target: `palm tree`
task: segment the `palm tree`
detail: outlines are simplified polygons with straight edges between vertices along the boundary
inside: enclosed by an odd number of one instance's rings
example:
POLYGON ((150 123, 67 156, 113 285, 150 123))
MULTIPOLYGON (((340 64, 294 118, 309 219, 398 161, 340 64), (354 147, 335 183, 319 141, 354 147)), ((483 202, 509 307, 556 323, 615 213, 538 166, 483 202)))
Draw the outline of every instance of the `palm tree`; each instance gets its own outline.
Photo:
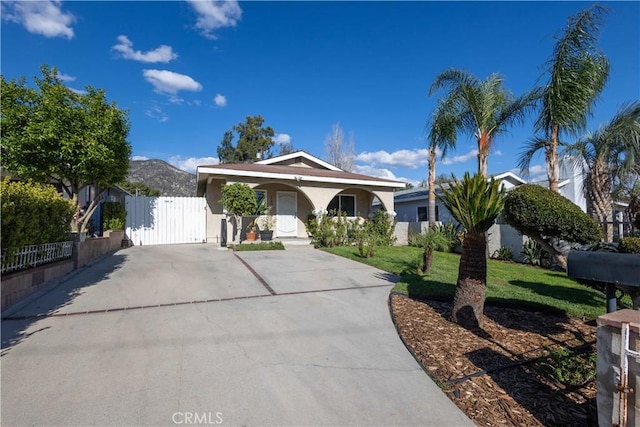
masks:
POLYGON ((516 98, 503 86, 502 77, 494 73, 482 81, 465 71, 457 69, 447 69, 437 76, 430 87, 429 95, 433 95, 436 91, 443 89, 447 91, 446 97, 438 108, 447 108, 443 115, 456 117, 455 125, 452 133, 446 136, 455 140, 457 131, 473 134, 477 141, 478 151, 478 171, 483 177, 487 178, 487 158, 492 147, 496 136, 505 132, 510 125, 523 120, 528 109, 533 106, 538 97, 536 90, 516 98))
MULTIPOLYGON (((612 195, 613 185, 616 180, 634 172, 640 160, 640 101, 635 101, 622 107, 611 121, 567 148, 566 153, 575 156, 586 164, 588 171, 585 184, 588 212, 596 222, 603 223, 611 220, 612 208, 612 195)), ((607 227, 607 241, 613 241, 613 228, 610 223, 607 227)))
POLYGON ((438 105, 427 125, 428 130, 428 144, 429 148, 428 163, 428 186, 429 190, 428 201, 428 220, 430 226, 434 225, 436 220, 436 197, 435 193, 436 177, 436 158, 437 160, 438 150, 443 158, 449 149, 455 147, 456 126, 458 125, 458 117, 450 114, 452 108, 446 104, 445 100, 439 100, 438 105))
POLYGON ((482 325, 486 286, 487 269, 486 252, 486 232, 491 226, 504 207, 504 198, 505 190, 500 188, 500 182, 493 179, 489 181, 478 173, 471 178, 467 171, 462 180, 451 182, 448 188, 443 187, 440 199, 456 220, 467 230, 462 245, 462 250, 452 312, 452 320, 468 329, 476 328, 482 325))
POLYGON ((544 150, 550 190, 559 192, 559 173, 558 150, 563 135, 577 136, 584 128, 595 101, 606 83, 609 72, 609 63, 605 55, 597 49, 596 42, 605 8, 595 5, 569 18, 569 23, 562 36, 557 39, 552 56, 547 63, 548 83, 540 90, 542 94, 541 108, 535 124, 535 132, 543 135, 532 140, 520 157, 519 166, 523 172, 527 172, 534 154, 540 150, 544 150))
POLYGON ((425 274, 429 274, 431 270, 433 259, 433 252, 439 250, 444 250, 449 248, 451 244, 451 238, 439 230, 431 228, 420 234, 419 234, 414 237, 413 243, 423 248, 422 266, 418 268, 419 273, 425 274))

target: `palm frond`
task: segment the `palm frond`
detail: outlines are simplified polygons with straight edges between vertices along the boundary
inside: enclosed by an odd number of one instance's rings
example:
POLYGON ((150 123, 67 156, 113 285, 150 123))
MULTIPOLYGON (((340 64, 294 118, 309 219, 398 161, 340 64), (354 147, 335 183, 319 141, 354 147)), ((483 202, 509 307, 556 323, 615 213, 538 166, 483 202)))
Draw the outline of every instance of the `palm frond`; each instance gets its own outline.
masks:
POLYGON ((455 219, 469 232, 481 235, 489 229, 504 207, 504 197, 505 191, 495 179, 488 181, 478 173, 472 177, 467 171, 461 181, 451 181, 447 187, 441 186, 442 194, 438 196, 445 206, 452 214, 455 219))
POLYGON ((548 137, 534 137, 528 141, 525 145, 525 150, 519 154, 518 161, 518 167, 520 171, 523 176, 528 176, 531 162, 537 152, 545 150, 548 145, 548 137))

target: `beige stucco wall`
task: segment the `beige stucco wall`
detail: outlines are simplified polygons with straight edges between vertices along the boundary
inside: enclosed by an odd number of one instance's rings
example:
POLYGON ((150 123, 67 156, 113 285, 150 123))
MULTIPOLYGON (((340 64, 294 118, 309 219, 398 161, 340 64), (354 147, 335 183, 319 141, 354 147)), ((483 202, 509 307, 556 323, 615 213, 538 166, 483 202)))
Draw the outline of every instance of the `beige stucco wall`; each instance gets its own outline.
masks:
MULTIPOLYGON (((369 191, 360 187, 328 183, 300 184, 270 179, 251 179, 240 177, 230 177, 226 179, 212 179, 206 188, 207 207, 207 243, 220 244, 221 240, 221 221, 224 217, 222 206, 219 202, 221 198, 221 190, 223 185, 238 182, 247 184, 254 189, 266 190, 267 194, 267 204, 272 207, 271 213, 275 216, 277 212, 277 195, 279 191, 297 192, 297 237, 303 238, 307 237, 305 223, 309 215, 319 211, 326 211, 328 205, 338 193, 356 195, 356 210, 358 215, 366 218, 371 212, 371 207, 374 196, 378 197, 388 211, 393 211, 393 192, 387 188, 373 188, 369 191)), ((229 217, 227 224, 227 243, 232 242, 234 229, 233 222, 229 217)), ((249 220, 244 219, 241 236, 244 237, 244 231, 249 220)), ((278 237, 275 233, 273 237, 278 237)))

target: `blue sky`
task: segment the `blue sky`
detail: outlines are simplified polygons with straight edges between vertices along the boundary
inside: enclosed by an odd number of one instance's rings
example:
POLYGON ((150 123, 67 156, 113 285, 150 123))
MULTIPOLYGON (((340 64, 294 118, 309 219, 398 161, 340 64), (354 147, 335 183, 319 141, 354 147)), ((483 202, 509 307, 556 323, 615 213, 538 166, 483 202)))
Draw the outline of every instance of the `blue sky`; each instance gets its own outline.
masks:
MULTIPOLYGON (((291 142, 295 147, 324 158, 324 139, 338 121, 347 136, 352 133, 356 148, 358 172, 416 183, 424 179, 428 168, 424 125, 437 100, 426 93, 435 76, 448 67, 464 68, 482 80, 495 71, 504 76, 506 86, 517 95, 534 87, 553 49, 554 37, 566 24, 568 17, 592 3, 585 2, 216 2, 208 1, 14 2, 2 0, 1 69, 6 79, 38 76, 41 63, 57 67, 69 87, 81 91, 86 84, 105 89, 109 100, 128 110, 132 127, 129 137, 135 158, 160 158, 193 173, 197 164, 217 164, 216 150, 225 132, 249 115, 263 115, 266 124, 274 128, 279 142, 291 142)), ((598 44, 612 62, 609 82, 596 106, 589 128, 594 129, 611 118, 622 103, 640 98, 640 2, 604 2, 610 10, 598 44)), ((489 159, 490 174, 514 169, 525 141, 533 135, 530 122, 499 138, 489 159)), ((477 169, 474 139, 461 134, 456 149, 438 163, 438 174, 459 174, 477 169)), ((533 161, 532 179, 540 178, 544 163, 541 157, 533 161)))

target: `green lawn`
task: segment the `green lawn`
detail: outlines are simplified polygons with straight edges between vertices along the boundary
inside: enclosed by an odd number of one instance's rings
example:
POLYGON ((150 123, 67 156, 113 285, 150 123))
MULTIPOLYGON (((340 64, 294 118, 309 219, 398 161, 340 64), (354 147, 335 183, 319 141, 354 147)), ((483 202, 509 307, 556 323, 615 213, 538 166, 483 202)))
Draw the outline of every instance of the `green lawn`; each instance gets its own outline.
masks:
MULTIPOLYGON (((565 274, 527 265, 490 260, 488 262, 487 304, 524 308, 590 318, 594 318, 605 313, 605 299, 602 292, 580 284, 569 278, 565 274)), ((401 276, 400 281, 392 290, 417 298, 453 299, 458 271, 459 255, 455 254, 436 252, 431 274, 423 276, 417 273, 417 268, 422 252, 421 248, 409 247, 397 247, 379 248, 373 258, 366 259, 359 256, 357 247, 338 247, 324 250, 331 253, 355 260, 401 276)))

